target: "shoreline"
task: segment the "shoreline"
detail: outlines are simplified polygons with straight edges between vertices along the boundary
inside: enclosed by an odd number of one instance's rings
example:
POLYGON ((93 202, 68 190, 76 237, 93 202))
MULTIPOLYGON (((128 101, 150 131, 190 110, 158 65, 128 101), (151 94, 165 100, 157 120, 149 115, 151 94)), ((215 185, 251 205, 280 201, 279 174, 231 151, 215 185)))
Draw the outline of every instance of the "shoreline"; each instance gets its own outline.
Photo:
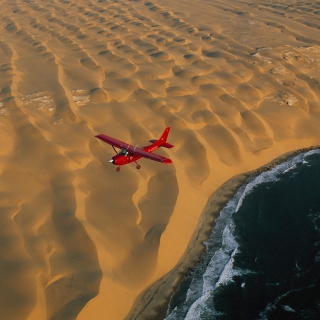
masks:
POLYGON ((157 320, 163 320, 166 315, 167 310, 171 297, 178 288, 184 278, 194 267, 200 260, 205 250, 204 240, 205 242, 210 235, 214 226, 214 222, 223 208, 245 182, 248 178, 256 176, 292 158, 301 153, 320 148, 319 144, 306 148, 302 148, 288 152, 276 158, 264 165, 256 169, 243 173, 234 176, 221 185, 209 198, 199 220, 198 226, 191 239, 187 249, 175 267, 163 277, 157 281, 138 296, 132 308, 124 320, 144 319, 157 320))
POLYGON ((160 319, 165 313, 169 299, 182 278, 195 265, 205 248, 203 242, 217 223, 215 219, 227 201, 250 174, 257 174, 285 153, 314 145, 320 145, 320 46, 319 11, 315 3, 292 2, 287 6, 276 0, 266 3, 231 1, 186 0, 182 3, 170 1, 79 1, 5 1, 1 9, 2 17, 0 83, 0 133, 2 145, 0 151, 1 221, 0 242, 2 250, 2 314, 11 319, 116 320, 131 319, 160 319), (159 150, 159 154, 172 159, 173 165, 162 165, 153 161, 141 160, 142 170, 136 170, 134 165, 125 166, 119 174, 108 161, 115 154, 112 148, 93 136, 103 134, 140 146, 160 136, 166 126, 172 128, 168 140, 176 148, 159 150))

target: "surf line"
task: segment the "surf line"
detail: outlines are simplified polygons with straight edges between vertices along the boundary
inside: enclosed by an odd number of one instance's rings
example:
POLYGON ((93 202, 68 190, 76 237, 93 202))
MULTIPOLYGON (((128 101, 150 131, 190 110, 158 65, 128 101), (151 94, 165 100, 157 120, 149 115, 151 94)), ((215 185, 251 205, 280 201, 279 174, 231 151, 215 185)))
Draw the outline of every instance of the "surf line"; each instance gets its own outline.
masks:
POLYGON ((219 217, 220 212, 234 196, 240 187, 245 184, 247 180, 258 176, 263 172, 268 171, 281 164, 290 160, 300 154, 313 150, 320 149, 320 145, 314 145, 309 147, 303 148, 288 152, 276 158, 264 165, 256 169, 243 173, 234 176, 221 185, 209 198, 207 203, 200 217, 197 228, 193 235, 185 252, 175 267, 152 285, 146 289, 139 295, 125 320, 136 319, 136 317, 145 317, 152 316, 156 319, 162 319, 166 317, 167 311, 172 295, 176 292, 184 278, 189 275, 200 261, 206 250, 205 242, 210 236, 213 230, 215 223, 215 219, 219 217), (155 318, 155 309, 157 314, 155 318))

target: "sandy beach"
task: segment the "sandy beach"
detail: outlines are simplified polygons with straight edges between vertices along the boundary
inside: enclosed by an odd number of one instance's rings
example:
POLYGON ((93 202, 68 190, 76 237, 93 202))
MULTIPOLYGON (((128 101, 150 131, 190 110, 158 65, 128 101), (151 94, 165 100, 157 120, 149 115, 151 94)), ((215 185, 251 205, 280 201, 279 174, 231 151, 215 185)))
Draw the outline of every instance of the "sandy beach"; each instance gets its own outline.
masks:
POLYGON ((247 176, 272 161, 281 161, 298 149, 320 145, 320 5, 306 1, 232 1, 186 0, 178 2, 169 1, 85 0, 4 0, 0 9, 0 208, 0 297, 1 319, 56 320, 85 320, 162 319, 165 305, 182 275, 196 262, 203 248, 202 242, 209 233, 217 213, 247 176), (123 166, 120 173, 108 161, 114 154, 113 148, 93 137, 100 132, 135 145, 144 146, 152 139, 158 139, 166 126, 172 127, 168 141, 176 147, 169 149, 159 149, 156 153, 171 159, 173 164, 162 164, 144 159, 140 160, 141 169, 137 171, 134 164, 123 166))

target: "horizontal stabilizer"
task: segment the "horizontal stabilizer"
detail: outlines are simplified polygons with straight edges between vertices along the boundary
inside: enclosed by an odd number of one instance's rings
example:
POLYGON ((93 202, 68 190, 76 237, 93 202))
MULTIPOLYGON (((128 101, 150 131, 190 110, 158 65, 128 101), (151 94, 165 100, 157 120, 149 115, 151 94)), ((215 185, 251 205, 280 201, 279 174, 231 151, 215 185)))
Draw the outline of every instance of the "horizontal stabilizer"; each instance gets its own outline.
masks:
MULTIPOLYGON (((175 147, 171 144, 166 142, 164 143, 162 143, 158 144, 162 147, 169 148, 175 147)), ((149 142, 154 143, 158 142, 160 140, 152 139, 154 140, 149 140, 149 142)))
POLYGON ((166 148, 170 148, 175 147, 171 144, 166 142, 167 143, 162 144, 161 146, 166 148))

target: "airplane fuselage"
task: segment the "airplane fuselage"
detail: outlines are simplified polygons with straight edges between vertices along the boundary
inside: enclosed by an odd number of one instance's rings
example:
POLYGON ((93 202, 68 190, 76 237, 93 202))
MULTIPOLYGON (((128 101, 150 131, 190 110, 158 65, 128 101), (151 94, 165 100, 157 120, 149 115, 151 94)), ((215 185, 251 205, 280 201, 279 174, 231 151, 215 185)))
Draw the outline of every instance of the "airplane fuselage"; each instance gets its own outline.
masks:
POLYGON ((119 166, 124 165, 129 163, 134 162, 140 159, 141 157, 142 156, 138 156, 130 154, 126 155, 121 155, 119 154, 115 156, 108 162, 110 162, 115 165, 119 166))
MULTIPOLYGON (((120 153, 114 156, 113 156, 109 162, 117 166, 119 166, 127 164, 133 162, 135 162, 141 158, 141 156, 135 155, 135 154, 128 151, 124 148, 122 149, 120 149, 120 153)), ((147 152, 149 152, 151 153, 159 148, 159 146, 155 145, 151 144, 153 145, 146 146, 142 148, 141 149, 147 152)))

